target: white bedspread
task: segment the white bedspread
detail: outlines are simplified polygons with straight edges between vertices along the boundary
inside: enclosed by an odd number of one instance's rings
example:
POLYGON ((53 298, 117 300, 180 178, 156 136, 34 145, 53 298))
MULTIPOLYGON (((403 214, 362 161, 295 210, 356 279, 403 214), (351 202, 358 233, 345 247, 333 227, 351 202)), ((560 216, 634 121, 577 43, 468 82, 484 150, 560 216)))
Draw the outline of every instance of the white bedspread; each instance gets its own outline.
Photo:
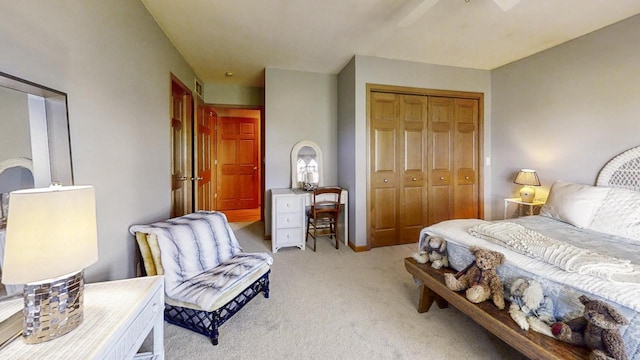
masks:
POLYGON ((421 231, 420 238, 429 235, 442 236, 448 241, 468 247, 474 245, 503 253, 506 258, 506 262, 526 270, 531 273, 558 283, 564 284, 586 293, 595 294, 603 298, 627 307, 636 311, 640 311, 640 284, 630 283, 611 282, 595 276, 566 271, 560 268, 489 241, 472 236, 468 231, 471 227, 482 224, 489 224, 490 222, 477 219, 462 219, 445 221, 425 228, 421 231))
POLYGON ((596 276, 609 281, 614 281, 640 283, 640 271, 634 267, 630 260, 617 258, 587 250, 547 236, 526 228, 522 225, 504 221, 483 223, 473 226, 469 229, 469 233, 474 236, 502 246, 523 254, 556 266, 567 271, 596 276))

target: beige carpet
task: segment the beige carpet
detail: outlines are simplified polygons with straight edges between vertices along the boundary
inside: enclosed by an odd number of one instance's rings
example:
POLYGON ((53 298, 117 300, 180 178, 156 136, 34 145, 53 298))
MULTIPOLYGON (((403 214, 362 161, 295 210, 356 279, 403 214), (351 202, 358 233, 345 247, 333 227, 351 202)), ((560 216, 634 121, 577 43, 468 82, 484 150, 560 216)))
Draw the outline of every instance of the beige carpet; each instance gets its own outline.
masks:
MULTIPOLYGON (((205 336, 165 323, 165 359, 424 359, 520 359, 524 357, 497 338, 490 334, 454 308, 440 309, 434 306, 428 313, 417 314, 418 288, 404 268, 403 259, 413 253, 416 245, 405 245, 373 249, 367 252, 356 253, 343 246, 337 251, 328 238, 318 238, 318 251, 285 248, 273 255, 274 259, 271 275, 270 299, 259 295, 220 328, 219 346, 212 346, 205 336)), ((270 242, 263 240, 263 223, 235 223, 233 227, 242 246, 249 252, 270 251, 270 242)))

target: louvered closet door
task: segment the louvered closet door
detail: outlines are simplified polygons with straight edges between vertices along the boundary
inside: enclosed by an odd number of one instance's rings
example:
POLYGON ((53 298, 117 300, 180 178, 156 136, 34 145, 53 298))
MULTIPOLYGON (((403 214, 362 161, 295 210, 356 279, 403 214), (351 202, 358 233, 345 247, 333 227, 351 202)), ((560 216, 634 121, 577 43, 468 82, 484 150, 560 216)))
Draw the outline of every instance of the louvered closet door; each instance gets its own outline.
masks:
POLYGON ((399 204, 397 159, 398 155, 396 154, 399 122, 399 104, 398 95, 383 93, 372 93, 370 100, 370 169, 369 210, 368 215, 370 227, 369 231, 370 245, 376 247, 396 244, 397 239, 397 209, 399 204))

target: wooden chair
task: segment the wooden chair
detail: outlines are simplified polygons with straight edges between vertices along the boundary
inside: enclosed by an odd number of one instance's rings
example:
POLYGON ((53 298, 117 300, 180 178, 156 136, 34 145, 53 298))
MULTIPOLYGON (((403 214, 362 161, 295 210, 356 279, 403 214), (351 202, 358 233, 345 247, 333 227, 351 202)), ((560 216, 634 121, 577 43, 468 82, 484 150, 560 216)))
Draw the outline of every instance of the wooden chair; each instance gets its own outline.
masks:
POLYGON ((313 197, 313 204, 307 212, 306 241, 310 234, 314 240, 314 245, 313 250, 316 251, 316 240, 318 236, 327 236, 335 238, 335 248, 339 249, 338 230, 338 221, 341 207, 340 200, 342 189, 337 187, 327 187, 314 190, 313 197))

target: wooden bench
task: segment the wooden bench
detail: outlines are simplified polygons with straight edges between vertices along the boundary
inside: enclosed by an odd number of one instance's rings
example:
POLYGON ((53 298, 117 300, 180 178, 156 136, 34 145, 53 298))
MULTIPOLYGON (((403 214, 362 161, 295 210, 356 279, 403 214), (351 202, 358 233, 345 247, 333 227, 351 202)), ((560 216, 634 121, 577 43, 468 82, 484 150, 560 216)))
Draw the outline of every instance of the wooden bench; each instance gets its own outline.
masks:
POLYGON ((408 272, 421 283, 419 303, 417 309, 419 313, 427 312, 431 306, 435 302, 439 308, 446 308, 449 303, 468 316, 487 330, 520 352, 531 359, 589 359, 589 349, 571 345, 532 331, 524 331, 512 320, 508 312, 509 302, 504 310, 499 310, 490 300, 476 305, 466 299, 463 292, 454 292, 446 287, 443 274, 447 272, 454 272, 454 269, 433 269, 430 264, 419 264, 412 258, 405 258, 405 266, 408 272))

